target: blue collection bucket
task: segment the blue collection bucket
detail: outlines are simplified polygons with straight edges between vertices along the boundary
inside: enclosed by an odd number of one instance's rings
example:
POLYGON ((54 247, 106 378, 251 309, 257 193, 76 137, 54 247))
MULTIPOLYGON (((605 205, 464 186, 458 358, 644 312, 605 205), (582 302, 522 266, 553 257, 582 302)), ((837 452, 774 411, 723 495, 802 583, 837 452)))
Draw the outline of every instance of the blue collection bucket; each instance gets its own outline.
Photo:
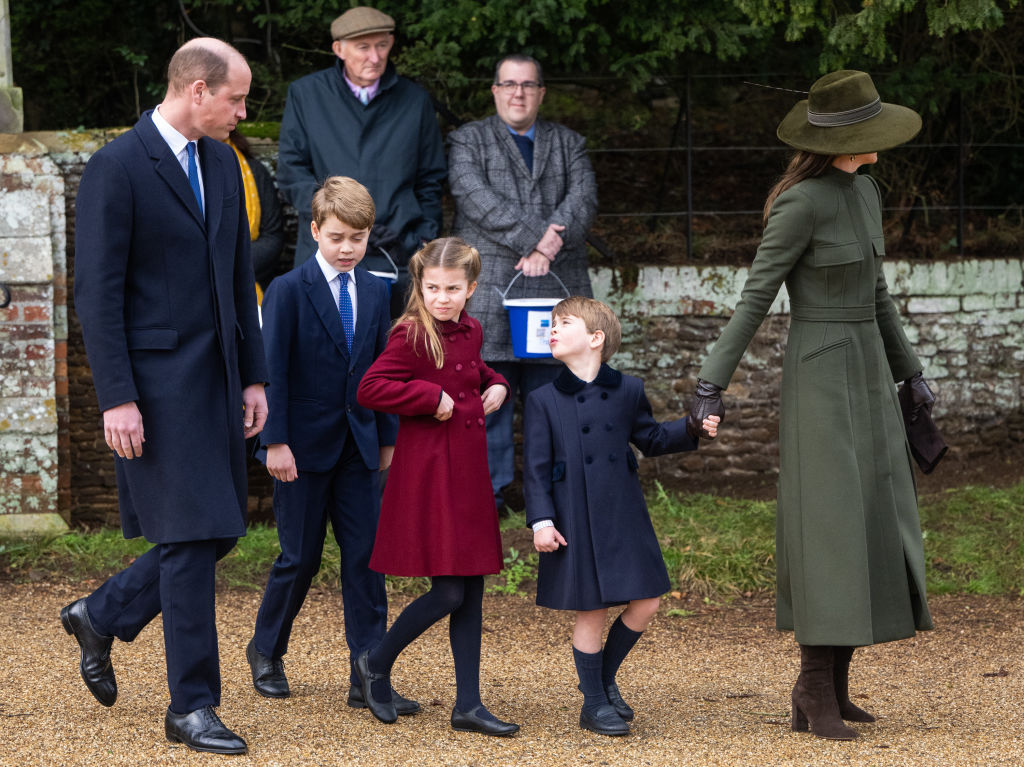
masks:
MULTIPOLYGON (((516 279, 524 275, 519 271, 509 283, 504 292, 494 288, 502 297, 502 305, 507 310, 512 340, 514 356, 518 358, 542 358, 551 357, 549 342, 551 322, 551 311, 564 297, 542 298, 508 298, 508 293, 516 279)), ((552 272, 547 273, 556 279, 568 298, 569 292, 562 281, 552 272)))
POLYGON ((386 259, 386 264, 381 264, 379 256, 374 257, 375 262, 374 266, 385 267, 383 268, 371 268, 367 270, 375 276, 385 281, 386 289, 386 298, 390 301, 392 289, 398 280, 398 268, 391 256, 384 248, 378 247, 377 249, 382 256, 386 259))

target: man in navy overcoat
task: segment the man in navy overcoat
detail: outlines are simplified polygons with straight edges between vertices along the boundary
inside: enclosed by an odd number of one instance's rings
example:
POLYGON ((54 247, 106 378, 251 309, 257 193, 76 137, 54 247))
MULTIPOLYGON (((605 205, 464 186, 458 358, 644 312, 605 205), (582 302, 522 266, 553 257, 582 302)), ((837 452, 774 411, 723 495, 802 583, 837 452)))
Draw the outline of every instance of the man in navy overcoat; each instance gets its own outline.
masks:
POLYGON ((245 753, 246 742, 222 724, 213 709, 221 702, 214 594, 215 564, 245 532, 247 490, 244 439, 259 432, 266 418, 266 369, 258 320, 241 175, 233 151, 221 142, 244 116, 251 75, 243 57, 225 42, 201 37, 181 46, 168 65, 168 92, 159 107, 144 114, 134 128, 97 152, 87 164, 77 197, 75 299, 109 446, 114 452, 123 532, 126 537, 143 536, 155 546, 91 594, 61 610, 62 625, 81 645, 81 675, 94 696, 106 707, 114 704, 118 692, 109 654, 114 638, 130 642, 156 616, 162 613, 170 702, 164 722, 168 739, 205 752, 245 753))

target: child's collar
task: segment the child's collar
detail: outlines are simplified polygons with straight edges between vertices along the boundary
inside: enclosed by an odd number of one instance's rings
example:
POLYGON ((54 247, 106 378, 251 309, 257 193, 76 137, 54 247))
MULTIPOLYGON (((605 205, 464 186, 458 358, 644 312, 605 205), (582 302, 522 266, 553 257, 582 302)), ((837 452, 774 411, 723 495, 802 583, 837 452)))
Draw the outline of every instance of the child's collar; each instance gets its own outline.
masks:
MULTIPOLYGON (((563 367, 554 381, 554 386, 561 392, 567 394, 575 394, 584 388, 587 384, 571 372, 568 367, 563 367)), ((596 385, 611 389, 618 388, 621 383, 622 375, 619 371, 613 369, 606 364, 602 364, 595 379, 592 383, 596 385)))

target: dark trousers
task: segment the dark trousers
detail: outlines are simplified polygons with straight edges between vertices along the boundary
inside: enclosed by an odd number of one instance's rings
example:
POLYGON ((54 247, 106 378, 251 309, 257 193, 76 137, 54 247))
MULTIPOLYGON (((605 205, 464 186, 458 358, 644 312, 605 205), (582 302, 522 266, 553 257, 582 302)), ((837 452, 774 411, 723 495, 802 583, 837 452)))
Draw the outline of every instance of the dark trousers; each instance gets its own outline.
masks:
POLYGON ((205 706, 220 704, 221 687, 215 613, 215 563, 233 548, 237 539, 223 539, 157 544, 128 567, 110 578, 86 599, 87 610, 97 631, 130 643, 157 615, 162 614, 168 682, 171 698, 170 708, 174 713, 185 714, 205 706))
POLYGON ((509 396, 500 409, 486 416, 486 433, 489 473, 497 507, 500 513, 505 505, 501 490, 514 481, 515 469, 514 413, 517 398, 523 403, 530 392, 554 380, 562 369, 560 365, 540 363, 499 361, 487 363, 508 381, 510 388, 509 396))
MULTIPOLYGON (((294 482, 275 481, 273 506, 281 550, 272 567, 256 621, 254 644, 257 650, 268 657, 279 658, 285 654, 294 621, 304 601, 313 578, 320 568, 328 518, 341 552, 341 581, 346 639, 350 652, 350 666, 362 651, 376 644, 385 632, 387 623, 387 603, 384 576, 368 569, 379 516, 380 495, 378 472, 367 468, 350 433, 336 467, 328 472, 299 472, 294 482)), ((349 669, 351 682, 358 683, 354 670, 349 669)))

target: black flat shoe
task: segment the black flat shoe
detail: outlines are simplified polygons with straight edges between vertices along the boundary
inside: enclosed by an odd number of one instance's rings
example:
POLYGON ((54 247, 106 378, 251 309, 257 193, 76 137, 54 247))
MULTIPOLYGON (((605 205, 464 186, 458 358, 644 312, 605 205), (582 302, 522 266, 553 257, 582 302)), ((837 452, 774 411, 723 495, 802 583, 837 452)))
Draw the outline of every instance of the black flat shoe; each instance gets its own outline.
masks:
POLYGON ((616 712, 625 722, 629 722, 633 721, 635 714, 634 710, 624 701, 619 690, 616 683, 613 682, 605 687, 605 692, 610 704, 616 712))
MULTIPOLYGON (((400 694, 392 687, 391 690, 392 702, 399 716, 405 716, 417 714, 421 709, 420 705, 417 701, 406 698, 400 694)), ((363 688, 357 685, 351 685, 348 692, 347 705, 353 708, 362 709, 367 707, 363 693, 363 688)))
POLYGON ((464 732, 472 732, 494 736, 504 737, 512 735, 520 729, 519 725, 494 719, 484 719, 477 714, 481 709, 486 710, 481 704, 468 712, 462 712, 454 708, 451 715, 451 725, 454 730, 464 732))
POLYGON ((250 666, 254 689, 261 695, 270 698, 287 698, 290 694, 290 688, 284 671, 282 659, 272 659, 259 652, 255 647, 253 638, 246 647, 246 657, 250 666))
POLYGON ((60 613, 61 622, 66 632, 75 637, 80 647, 80 673, 88 689, 103 706, 109 707, 114 705, 117 697, 117 683, 110 659, 113 637, 100 634, 93 628, 86 606, 86 600, 82 598, 64 607, 60 613))
POLYGON ((368 666, 368 651, 364 651, 357 659, 355 665, 355 671, 360 680, 363 692, 364 702, 370 710, 374 717, 386 724, 395 722, 398 715, 394 703, 390 701, 384 702, 376 700, 373 694, 371 685, 375 681, 383 680, 387 682, 390 689, 389 674, 378 674, 371 671, 368 666))
POLYGON ((165 717, 165 732, 167 741, 181 743, 195 751, 223 754, 247 754, 247 744, 242 738, 225 727, 211 706, 205 706, 188 714, 180 715, 174 713, 168 708, 165 717))
POLYGON ((592 709, 585 708, 581 709, 579 724, 581 728, 606 736, 624 736, 630 733, 630 727, 615 710, 611 705, 604 704, 592 709))

